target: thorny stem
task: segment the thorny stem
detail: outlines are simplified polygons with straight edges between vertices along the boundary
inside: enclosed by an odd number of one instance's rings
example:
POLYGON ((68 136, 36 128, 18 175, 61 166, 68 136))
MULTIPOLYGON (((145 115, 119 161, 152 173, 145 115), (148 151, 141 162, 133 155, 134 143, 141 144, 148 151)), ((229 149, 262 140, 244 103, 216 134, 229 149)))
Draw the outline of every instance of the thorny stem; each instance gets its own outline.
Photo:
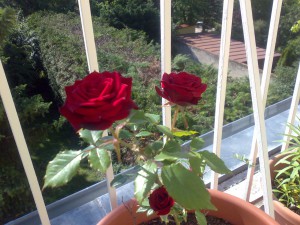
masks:
POLYGON ((114 129, 113 130, 111 126, 109 129, 113 136, 115 140, 113 143, 115 152, 116 152, 118 162, 121 163, 121 155, 120 144, 118 136, 115 132, 114 129))

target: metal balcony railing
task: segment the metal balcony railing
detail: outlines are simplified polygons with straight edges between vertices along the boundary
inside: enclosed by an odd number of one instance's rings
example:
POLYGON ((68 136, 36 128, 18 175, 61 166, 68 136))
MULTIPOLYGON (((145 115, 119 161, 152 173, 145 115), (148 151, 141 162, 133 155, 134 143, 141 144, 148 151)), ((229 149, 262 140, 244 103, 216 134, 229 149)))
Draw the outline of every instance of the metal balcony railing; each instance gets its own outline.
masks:
MULTIPOLYGON (((254 116, 255 130, 252 143, 251 156, 251 161, 255 161, 258 153, 262 176, 264 207, 266 213, 274 217, 274 211, 272 201, 272 194, 270 176, 270 172, 268 166, 268 157, 266 131, 264 119, 264 112, 268 90, 277 34, 280 15, 282 4, 282 0, 274 0, 273 5, 264 66, 262 80, 260 81, 259 71, 257 61, 256 45, 254 32, 251 3, 251 0, 239 0, 240 4, 247 57, 247 61, 254 116)), ((49 225, 50 221, 34 169, 11 94, 2 64, 0 62, 0 93, 21 158, 25 170, 41 221, 43 225, 49 225)), ((225 95, 228 70, 228 63, 231 33, 233 10, 233 0, 224 0, 223 9, 221 40, 218 75, 218 80, 216 101, 215 122, 215 126, 213 141, 213 152, 220 156, 223 122, 225 95)), ((170 73, 171 69, 171 0, 160 0, 161 18, 161 64, 162 72, 170 73)), ((96 52, 89 1, 87 0, 78 0, 80 12, 89 71, 95 70, 99 71, 96 52)), ((295 118, 300 96, 300 69, 299 67, 288 122, 293 123, 295 118)), ((254 171, 253 166, 248 169, 247 186, 247 190, 245 193, 245 199, 249 200, 250 193, 254 171)), ((163 121, 164 125, 170 126, 171 122, 171 112, 170 107, 163 107, 163 121)), ((108 185, 112 208, 116 207, 116 191, 108 185)), ((211 182, 211 188, 218 189, 218 174, 212 173, 211 182)), ((107 172, 107 181, 113 180, 112 168, 107 172)), ((291 133, 288 127, 285 133, 291 133)), ((281 149, 287 149, 286 144, 281 149)))

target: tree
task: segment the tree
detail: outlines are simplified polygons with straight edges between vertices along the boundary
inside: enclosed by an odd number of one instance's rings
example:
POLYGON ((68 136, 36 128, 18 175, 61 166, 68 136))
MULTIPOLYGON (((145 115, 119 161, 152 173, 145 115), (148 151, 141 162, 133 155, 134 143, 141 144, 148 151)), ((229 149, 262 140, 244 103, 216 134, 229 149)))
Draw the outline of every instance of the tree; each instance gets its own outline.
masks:
POLYGON ((221 19, 222 11, 222 1, 218 0, 175 0, 172 1, 173 17, 174 23, 178 24, 182 24, 184 23, 192 25, 196 24, 197 21, 203 21, 203 28, 206 29, 210 27, 213 27, 215 22, 220 23, 221 19))
POLYGON ((0 33, 0 47, 1 47, 6 39, 13 29, 16 24, 16 19, 17 19, 15 10, 9 7, 5 8, 0 8, 0 28, 1 26, 0 33))
POLYGON ((112 26, 118 29, 129 28, 144 31, 148 35, 150 39, 159 40, 160 24, 159 19, 159 10, 155 5, 153 0, 106 0, 98 3, 99 11, 99 16, 110 26, 112 26))

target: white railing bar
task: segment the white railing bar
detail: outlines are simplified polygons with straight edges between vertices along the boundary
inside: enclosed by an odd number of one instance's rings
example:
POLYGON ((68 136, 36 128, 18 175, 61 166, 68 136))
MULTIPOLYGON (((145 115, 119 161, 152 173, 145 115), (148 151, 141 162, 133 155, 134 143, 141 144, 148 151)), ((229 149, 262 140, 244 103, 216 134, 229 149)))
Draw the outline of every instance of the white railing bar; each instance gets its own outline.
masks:
POLYGON ((94 37, 93 27, 91 14, 90 5, 90 1, 88 0, 78 0, 80 15, 81 21, 84 40, 87 59, 88 67, 90 72, 97 71, 99 71, 96 48, 94 37))
MULTIPOLYGON (((267 97, 270 80, 273 62, 276 42, 278 30, 280 16, 282 5, 282 0, 278 0, 273 2, 273 4, 270 22, 266 52, 264 66, 262 76, 261 90, 263 102, 263 107, 265 110, 267 99, 267 97)), ((250 155, 249 159, 250 167, 247 171, 247 177, 245 181, 246 189, 244 197, 245 200, 248 201, 250 200, 251 190, 252 188, 253 178, 255 170, 255 164, 258 152, 257 143, 257 133, 255 132, 253 136, 250 155)))
MULTIPOLYGON (((86 53, 89 70, 91 72, 95 71, 99 71, 95 41, 93 29, 92 19, 90 7, 90 1, 88 0, 78 0, 81 21, 82 27, 85 46, 86 53)), ((106 172, 107 187, 110 198, 111 209, 113 209, 117 207, 117 200, 116 189, 110 185, 111 182, 114 178, 113 168, 111 163, 106 172)), ((107 136, 107 133, 103 134, 107 136)))
POLYGON ((240 0, 240 4, 244 36, 247 57, 250 85, 252 100, 254 114, 255 128, 254 132, 258 133, 257 138, 258 147, 259 153, 260 164, 260 168, 262 175, 262 183, 264 206, 264 211, 274 218, 274 208, 272 200, 272 192, 270 174, 270 170, 268 164, 269 160, 268 157, 268 153, 266 131, 264 117, 264 109, 262 101, 262 95, 260 89, 260 78, 258 66, 256 47, 253 22, 251 2, 250 0, 240 0))
MULTIPOLYGON (((233 10, 233 0, 225 0, 223 4, 222 28, 221 33, 221 42, 219 59, 218 74, 218 79, 216 101, 215 117, 214 128, 213 152, 219 156, 220 156, 221 143, 222 137, 222 130, 223 124, 224 110, 226 91, 227 78, 229 57, 231 38, 231 33, 233 10)), ((219 174, 214 172, 213 171, 211 181, 211 189, 218 189, 218 178, 219 174)))
MULTIPOLYGON (((287 122, 289 124, 294 124, 295 119, 300 98, 300 61, 296 80, 291 105, 287 122)), ((286 126, 284 138, 283 136, 283 144, 281 149, 281 153, 282 152, 288 149, 289 145, 290 137, 286 135, 290 135, 291 133, 291 131, 290 126, 286 126)))
POLYGON ((13 100, 10 90, 1 61, 0 62, 0 94, 10 125, 20 156, 31 190, 37 209, 42 225, 50 225, 50 221, 45 204, 38 181, 33 165, 27 145, 25 139, 21 126, 19 118, 13 100))
MULTIPOLYGON (((171 72, 171 0, 160 0, 160 16, 161 38, 161 67, 162 75, 164 72, 169 73, 171 72)), ((163 125, 164 125, 170 128, 171 126, 171 107, 168 105, 164 105, 168 102, 166 100, 162 98, 162 111, 163 125)))

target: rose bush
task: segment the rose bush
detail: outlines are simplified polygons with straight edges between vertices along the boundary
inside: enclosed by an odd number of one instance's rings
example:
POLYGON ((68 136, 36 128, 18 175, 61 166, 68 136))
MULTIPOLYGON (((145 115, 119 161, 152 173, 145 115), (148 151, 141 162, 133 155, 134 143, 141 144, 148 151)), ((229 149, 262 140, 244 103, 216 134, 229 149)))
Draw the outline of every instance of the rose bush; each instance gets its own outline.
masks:
POLYGON ((170 196, 165 188, 166 187, 161 186, 153 191, 150 195, 149 198, 149 203, 151 208, 156 212, 157 212, 157 215, 165 215, 169 213, 174 204, 174 201, 172 197, 170 196))
MULTIPOLYGON (((122 163, 121 149, 133 152, 141 169, 138 173, 134 175, 135 197, 140 206, 139 211, 160 215, 163 220, 167 221, 167 215, 172 215, 178 225, 180 220, 186 220, 187 210, 195 210, 197 219, 200 224, 206 224, 205 216, 200 211, 204 209, 211 210, 215 209, 211 202, 209 193, 202 178, 207 164, 215 172, 222 174, 230 172, 223 161, 214 154, 204 150, 198 151, 202 148, 203 140, 197 136, 197 132, 187 130, 183 131, 176 128, 177 113, 184 112, 187 105, 196 105, 208 86, 202 83, 200 77, 183 72, 179 73, 164 74, 161 83, 161 87, 156 87, 157 93, 168 100, 168 105, 175 106, 173 119, 171 128, 164 126, 160 124, 160 116, 144 112, 138 108, 131 98, 132 79, 121 76, 118 72, 93 72, 81 80, 76 81, 74 85, 66 87, 67 97, 65 103, 61 109, 61 113, 67 118, 83 140, 88 144, 85 149, 62 151, 48 165, 45 177, 44 187, 50 187, 61 186, 70 180, 76 173, 79 168, 81 160, 88 159, 90 166, 104 173, 111 163, 110 152, 115 152, 119 163, 122 163), (189 151, 182 151, 180 137, 189 135, 191 140, 189 151), (110 135, 103 137, 104 129, 110 135), (152 130, 147 130, 148 126, 152 130)), ((119 175, 110 185, 118 184, 123 178, 119 175)))

